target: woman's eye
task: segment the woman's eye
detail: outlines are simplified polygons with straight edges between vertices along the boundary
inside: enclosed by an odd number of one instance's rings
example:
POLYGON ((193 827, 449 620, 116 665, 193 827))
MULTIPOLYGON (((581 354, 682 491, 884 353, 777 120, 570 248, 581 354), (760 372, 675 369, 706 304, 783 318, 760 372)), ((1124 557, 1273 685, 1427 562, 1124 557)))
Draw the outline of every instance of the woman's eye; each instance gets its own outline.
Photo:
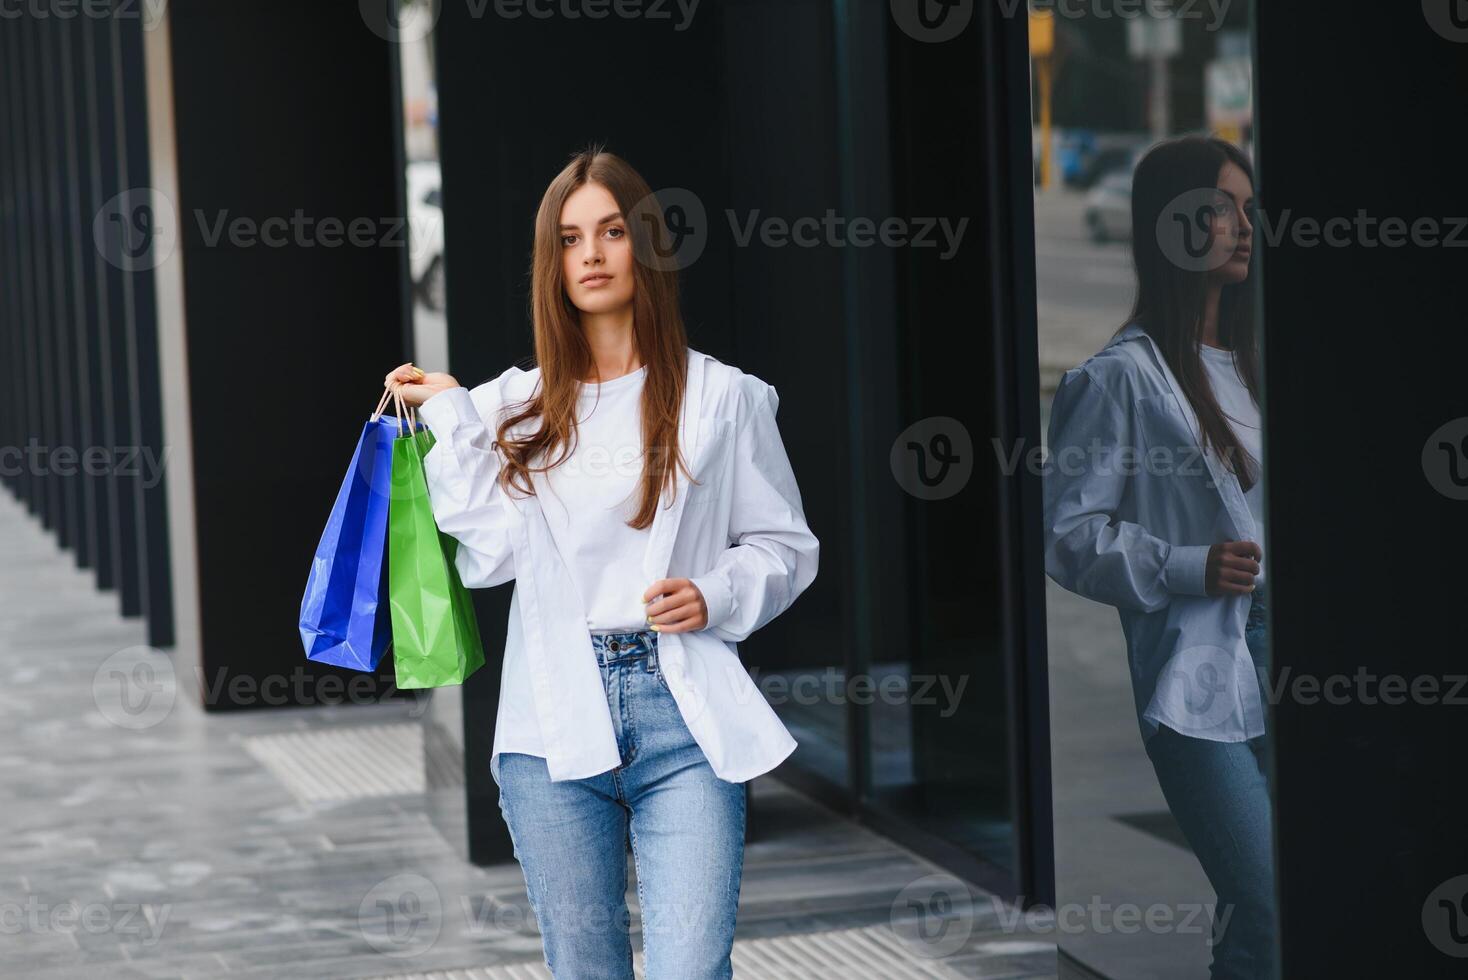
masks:
POLYGON ((624 237, 625 233, 624 229, 617 227, 612 227, 607 230, 607 235, 611 238, 616 239, 624 237))
POLYGON ((576 236, 574 235, 563 235, 561 239, 563 247, 569 247, 575 244, 576 236))

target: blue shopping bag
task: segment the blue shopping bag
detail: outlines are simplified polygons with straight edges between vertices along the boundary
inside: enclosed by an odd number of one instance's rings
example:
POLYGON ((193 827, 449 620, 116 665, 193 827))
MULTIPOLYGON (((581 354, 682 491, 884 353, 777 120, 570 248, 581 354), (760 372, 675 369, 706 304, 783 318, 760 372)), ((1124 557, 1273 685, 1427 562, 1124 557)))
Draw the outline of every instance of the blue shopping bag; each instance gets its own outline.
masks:
POLYGON ((400 419, 380 414, 389 394, 385 395, 364 428, 316 551, 301 605, 299 628, 308 660, 364 671, 375 671, 391 639, 391 622, 387 588, 385 555, 391 487, 392 447, 400 419))

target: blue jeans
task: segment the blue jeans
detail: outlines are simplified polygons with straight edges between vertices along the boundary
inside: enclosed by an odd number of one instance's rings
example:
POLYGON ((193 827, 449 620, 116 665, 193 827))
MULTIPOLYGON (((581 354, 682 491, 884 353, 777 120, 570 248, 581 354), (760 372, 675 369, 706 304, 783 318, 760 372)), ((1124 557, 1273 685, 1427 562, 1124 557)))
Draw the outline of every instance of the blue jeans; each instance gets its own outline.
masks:
POLYGON ((733 977, 730 958, 742 873, 745 819, 745 785, 718 779, 686 726, 659 669, 656 631, 591 634, 623 761, 614 770, 584 779, 551 782, 544 758, 518 753, 500 753, 494 775, 501 792, 500 806, 525 877, 529 899, 539 925, 547 964, 557 980, 634 980, 627 902, 627 844, 629 837, 636 869, 647 980, 712 980, 733 977))
MULTIPOLYGON (((1274 980, 1277 938, 1272 832, 1272 808, 1268 776, 1270 763, 1267 734, 1244 742, 1218 742, 1186 736, 1163 725, 1145 744, 1168 805, 1217 893, 1213 942, 1212 980, 1274 980)), ((1265 597, 1261 588, 1254 593, 1244 635, 1262 681, 1267 680, 1269 660, 1266 633, 1265 597)))

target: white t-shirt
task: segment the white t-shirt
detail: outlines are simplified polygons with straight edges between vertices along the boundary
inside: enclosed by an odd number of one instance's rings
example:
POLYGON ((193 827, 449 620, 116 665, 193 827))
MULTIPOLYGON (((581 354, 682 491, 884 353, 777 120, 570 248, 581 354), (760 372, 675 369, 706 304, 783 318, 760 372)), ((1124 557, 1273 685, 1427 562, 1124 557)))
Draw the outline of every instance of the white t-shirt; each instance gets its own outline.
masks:
POLYGON ((600 384, 582 384, 577 407, 577 439, 571 455, 547 474, 535 473, 534 482, 553 539, 578 588, 590 630, 646 630, 647 624, 642 594, 652 582, 644 581, 643 562, 651 529, 636 530, 625 524, 638 509, 643 455, 641 428, 641 399, 647 370, 645 365, 630 373, 600 384))
MULTIPOLYGON (((1241 444, 1258 465, 1262 467, 1261 413, 1240 376, 1231 351, 1200 343, 1201 360, 1208 376, 1212 390, 1225 417, 1241 444)), ((1244 495, 1254 518, 1261 548, 1263 544, 1265 504, 1261 468, 1255 483, 1244 495)))

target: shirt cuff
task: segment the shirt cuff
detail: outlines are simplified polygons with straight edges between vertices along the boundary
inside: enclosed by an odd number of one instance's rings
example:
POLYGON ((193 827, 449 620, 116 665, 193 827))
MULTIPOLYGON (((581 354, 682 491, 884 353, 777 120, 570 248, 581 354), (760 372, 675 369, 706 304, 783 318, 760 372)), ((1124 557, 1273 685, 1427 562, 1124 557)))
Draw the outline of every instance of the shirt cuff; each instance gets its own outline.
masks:
POLYGON ((1164 586, 1170 593, 1202 596, 1206 594, 1206 566, 1210 546, 1206 545, 1190 546, 1172 546, 1163 564, 1162 575, 1164 586))
POLYGON ((707 608, 707 622, 704 629, 711 629, 717 627, 729 618, 733 610, 733 596, 725 575, 716 572, 712 572, 704 576, 691 578, 690 581, 702 595, 707 608))
POLYGON ((428 398, 415 410, 418 420, 425 423, 438 441, 442 441, 449 436, 457 425, 465 421, 482 421, 467 388, 460 386, 438 392, 428 398))

